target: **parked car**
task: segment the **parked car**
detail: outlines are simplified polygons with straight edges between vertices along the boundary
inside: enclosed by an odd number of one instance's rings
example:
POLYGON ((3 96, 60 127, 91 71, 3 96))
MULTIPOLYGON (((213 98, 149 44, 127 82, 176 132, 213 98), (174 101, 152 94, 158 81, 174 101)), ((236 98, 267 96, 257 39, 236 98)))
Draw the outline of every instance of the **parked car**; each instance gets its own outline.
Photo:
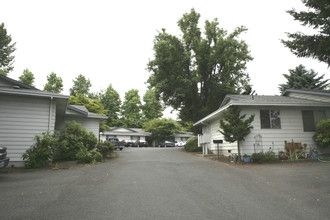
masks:
POLYGON ((184 141, 175 141, 175 146, 178 147, 182 147, 187 143, 184 141))
POLYGON ((174 147, 175 145, 175 143, 171 141, 166 141, 162 142, 158 145, 161 147, 174 147))
POLYGON ((114 144, 115 147, 114 147, 116 151, 117 149, 122 150, 124 147, 124 143, 123 141, 119 141, 119 139, 117 138, 109 138, 108 141, 114 144))
POLYGON ((137 140, 134 144, 135 147, 148 147, 148 142, 144 140, 137 140))
POLYGON ((6 147, 0 146, 0 168, 4 168, 8 165, 9 161, 9 158, 5 156, 7 156, 7 149, 6 147))
POLYGON ((133 140, 132 140, 125 139, 121 141, 124 142, 124 146, 126 147, 130 147, 133 146, 134 142, 133 140))

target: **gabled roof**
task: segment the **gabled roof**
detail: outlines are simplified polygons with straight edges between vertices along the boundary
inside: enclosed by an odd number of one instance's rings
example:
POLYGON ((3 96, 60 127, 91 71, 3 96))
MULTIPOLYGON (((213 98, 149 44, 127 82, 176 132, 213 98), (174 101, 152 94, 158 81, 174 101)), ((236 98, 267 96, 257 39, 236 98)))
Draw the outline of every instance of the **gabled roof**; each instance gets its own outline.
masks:
POLYGON ((300 106, 305 107, 303 106, 325 107, 329 107, 329 103, 322 102, 311 100, 296 98, 284 96, 270 96, 248 95, 226 95, 226 96, 221 104, 219 109, 213 112, 195 123, 194 122, 194 126, 200 124, 204 124, 209 121, 221 115, 224 110, 231 106, 287 106, 300 106))
POLYGON ((151 133, 143 131, 141 128, 129 128, 125 127, 121 126, 123 127, 111 127, 110 130, 104 131, 103 133, 108 135, 127 136, 150 136, 151 134, 151 133))
POLYGON ((12 95, 23 96, 35 97, 40 98, 44 98, 55 99, 56 101, 56 112, 59 114, 64 114, 66 108, 68 104, 70 96, 63 95, 49 92, 42 91, 30 86, 24 84, 17 81, 4 76, 0 75, 0 81, 10 82, 8 83, 12 85, 10 86, 0 86, 0 94, 12 95))
POLYGON ((77 105, 70 105, 66 108, 69 110, 71 110, 80 114, 81 114, 86 117, 91 118, 106 120, 109 117, 101 115, 95 113, 89 112, 85 106, 77 105))
POLYGON ((16 80, 10 78, 3 75, 0 75, 0 79, 1 79, 9 83, 9 84, 13 84, 14 85, 9 87, 9 88, 13 88, 13 86, 26 89, 38 90, 37 88, 30 86, 26 84, 20 82, 16 80))

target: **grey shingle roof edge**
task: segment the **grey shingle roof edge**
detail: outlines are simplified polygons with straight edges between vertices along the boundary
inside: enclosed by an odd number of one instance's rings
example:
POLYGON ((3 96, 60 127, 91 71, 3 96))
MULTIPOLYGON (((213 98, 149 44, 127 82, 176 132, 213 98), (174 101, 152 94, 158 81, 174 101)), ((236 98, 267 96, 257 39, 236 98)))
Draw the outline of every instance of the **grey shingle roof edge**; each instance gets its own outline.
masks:
POLYGON ((7 94, 12 94, 29 96, 46 97, 60 98, 64 99, 68 99, 69 101, 70 96, 54 93, 47 92, 35 89, 36 90, 30 89, 24 89, 6 88, 1 88, 0 86, 0 93, 7 94))
POLYGON ((285 91, 282 94, 282 96, 284 96, 288 95, 288 93, 292 92, 306 94, 318 95, 325 96, 330 96, 330 90, 316 90, 300 89, 302 90, 294 89, 289 89, 285 91))
POLYGON ((0 75, 0 78, 7 81, 17 85, 17 86, 27 89, 36 90, 40 90, 36 88, 20 82, 16 80, 10 78, 3 75, 0 75))
POLYGON ((102 115, 98 114, 90 112, 89 112, 85 106, 75 105, 69 105, 67 108, 74 111, 78 112, 88 117, 89 118, 103 119, 107 119, 109 117, 102 115))

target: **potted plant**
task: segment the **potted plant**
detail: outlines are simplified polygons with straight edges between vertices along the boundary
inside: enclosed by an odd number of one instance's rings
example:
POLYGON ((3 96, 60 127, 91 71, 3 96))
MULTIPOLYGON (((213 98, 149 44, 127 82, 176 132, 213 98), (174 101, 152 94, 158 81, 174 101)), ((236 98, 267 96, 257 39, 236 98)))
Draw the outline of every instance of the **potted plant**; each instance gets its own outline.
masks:
POLYGON ((314 147, 312 148, 311 149, 311 153, 312 157, 318 157, 318 153, 315 147, 314 147))
POLYGON ((247 163, 251 162, 251 159, 249 155, 245 154, 244 153, 243 159, 245 163, 247 163))

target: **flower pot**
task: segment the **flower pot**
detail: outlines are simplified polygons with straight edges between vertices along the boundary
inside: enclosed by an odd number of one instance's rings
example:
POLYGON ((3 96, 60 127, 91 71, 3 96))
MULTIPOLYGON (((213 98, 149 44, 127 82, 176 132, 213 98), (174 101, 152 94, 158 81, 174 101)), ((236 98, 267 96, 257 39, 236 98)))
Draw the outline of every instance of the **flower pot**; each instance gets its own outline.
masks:
POLYGON ((316 152, 312 152, 312 157, 318 157, 318 153, 316 152))
POLYGON ((244 162, 246 163, 250 163, 251 161, 250 157, 243 157, 244 162))

